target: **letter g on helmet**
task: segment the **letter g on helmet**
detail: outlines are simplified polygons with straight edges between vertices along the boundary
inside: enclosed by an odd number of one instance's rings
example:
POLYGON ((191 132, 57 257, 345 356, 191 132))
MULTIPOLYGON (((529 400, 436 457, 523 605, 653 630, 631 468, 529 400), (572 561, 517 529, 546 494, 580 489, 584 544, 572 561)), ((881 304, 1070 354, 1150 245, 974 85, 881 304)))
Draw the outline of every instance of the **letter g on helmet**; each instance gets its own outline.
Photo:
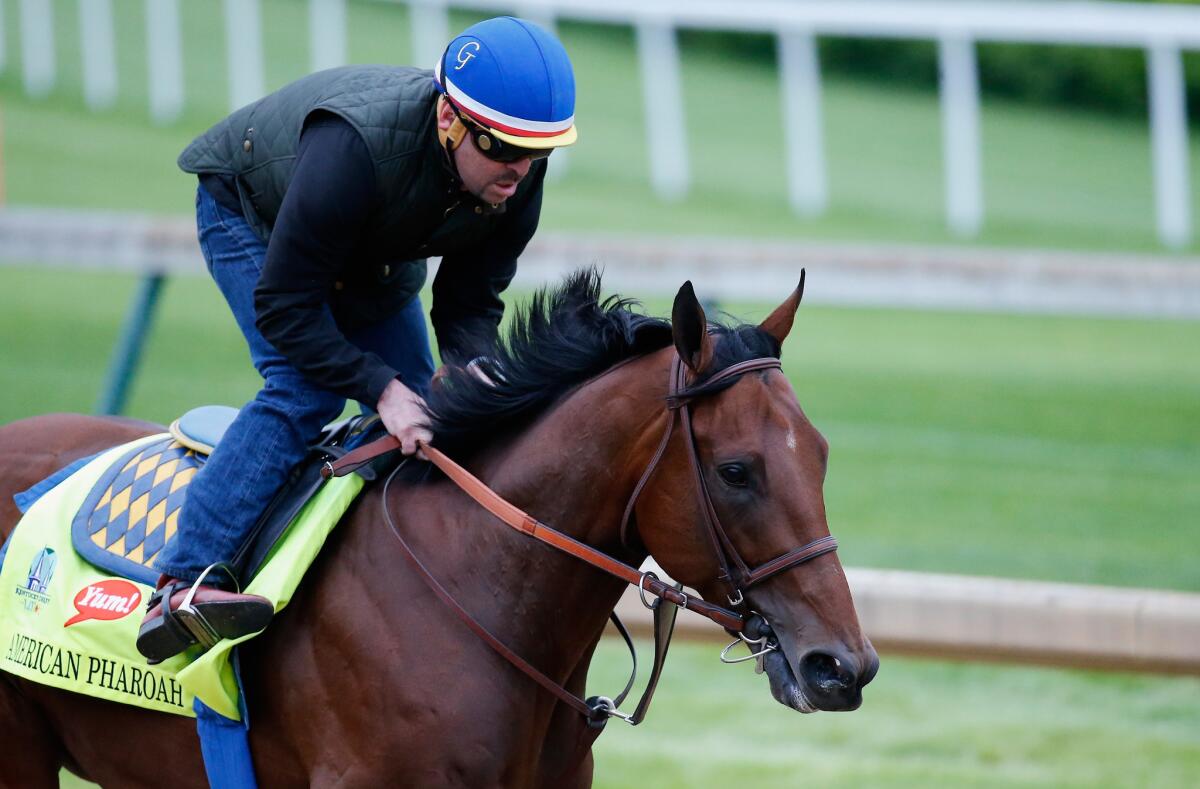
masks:
POLYGON ((435 68, 435 82, 438 89, 461 112, 488 129, 504 142, 526 149, 544 149, 570 145, 576 141, 577 133, 574 123, 575 87, 572 65, 564 48, 554 36, 531 22, 511 17, 498 17, 471 26, 450 42, 435 68))

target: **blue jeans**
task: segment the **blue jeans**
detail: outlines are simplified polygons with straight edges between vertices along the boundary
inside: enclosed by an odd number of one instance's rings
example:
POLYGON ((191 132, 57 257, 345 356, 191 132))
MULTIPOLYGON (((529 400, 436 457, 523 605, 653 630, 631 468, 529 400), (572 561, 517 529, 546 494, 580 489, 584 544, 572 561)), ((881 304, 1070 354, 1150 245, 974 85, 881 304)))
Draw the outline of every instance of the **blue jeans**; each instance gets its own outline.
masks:
MULTIPOLYGON (((202 186, 197 191, 197 221, 201 251, 248 344, 252 361, 265 383, 254 399, 243 407, 213 453, 190 484, 180 516, 176 538, 168 544, 155 563, 160 572, 192 581, 211 563, 231 561, 276 492, 326 424, 339 417, 346 400, 311 381, 296 369, 261 335, 256 326, 253 293, 262 269, 267 247, 241 216, 218 204, 202 186)), ((373 352, 398 372, 403 383, 424 396, 434 370, 423 309, 417 297, 391 317, 346 334, 348 340, 364 351, 373 352)))

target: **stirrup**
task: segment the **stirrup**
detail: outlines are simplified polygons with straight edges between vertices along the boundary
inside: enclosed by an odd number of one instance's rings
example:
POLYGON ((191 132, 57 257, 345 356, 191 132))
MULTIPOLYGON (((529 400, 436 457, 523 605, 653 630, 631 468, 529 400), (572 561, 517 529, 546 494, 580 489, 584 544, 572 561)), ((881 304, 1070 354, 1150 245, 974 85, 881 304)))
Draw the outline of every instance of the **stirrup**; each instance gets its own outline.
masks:
POLYGON ((190 633, 197 643, 201 645, 206 651, 220 641, 221 637, 200 611, 193 607, 192 602, 204 579, 215 569, 221 569, 232 579, 236 592, 241 593, 240 587, 230 565, 222 562, 211 564, 200 574, 188 591, 183 601, 174 612, 170 612, 170 598, 165 598, 163 612, 177 618, 190 633))
MULTIPOLYGON (((161 604, 161 622, 156 621, 150 628, 144 623, 138 634, 138 650, 147 658, 150 665, 155 665, 198 644, 206 651, 225 638, 236 637, 259 630, 269 624, 269 616, 259 628, 253 626, 243 633, 239 627, 236 632, 230 630, 231 622, 219 616, 215 625, 193 601, 204 581, 215 570, 222 570, 232 579, 235 593, 241 593, 231 566, 224 563, 216 563, 206 568, 190 586, 184 600, 172 610, 171 600, 177 592, 186 587, 184 582, 170 583, 153 593, 147 603, 147 611, 161 604)), ((219 614, 219 608, 211 613, 219 614)))

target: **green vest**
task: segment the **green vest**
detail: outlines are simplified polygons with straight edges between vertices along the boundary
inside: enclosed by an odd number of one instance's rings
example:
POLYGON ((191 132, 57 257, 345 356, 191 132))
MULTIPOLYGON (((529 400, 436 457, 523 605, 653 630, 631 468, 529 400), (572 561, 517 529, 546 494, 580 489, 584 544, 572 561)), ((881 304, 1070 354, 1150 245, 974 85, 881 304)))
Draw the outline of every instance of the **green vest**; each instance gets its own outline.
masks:
MULTIPOLYGON (((342 117, 360 133, 374 162, 378 211, 370 218, 370 233, 386 239, 394 260, 411 260, 409 264, 372 271, 349 272, 348 288, 358 292, 355 300, 373 301, 370 292, 386 285, 389 306, 418 293, 426 277, 425 257, 475 249, 491 234, 501 214, 489 213, 478 201, 457 190, 446 168, 436 135, 435 110, 437 95, 431 71, 407 67, 377 66, 347 66, 314 73, 238 110, 195 139, 181 154, 177 163, 185 172, 232 175, 246 220, 264 240, 268 240, 290 181, 303 123, 314 111, 326 111, 342 117)), ((527 177, 507 204, 528 199, 530 186, 541 179, 527 177)))

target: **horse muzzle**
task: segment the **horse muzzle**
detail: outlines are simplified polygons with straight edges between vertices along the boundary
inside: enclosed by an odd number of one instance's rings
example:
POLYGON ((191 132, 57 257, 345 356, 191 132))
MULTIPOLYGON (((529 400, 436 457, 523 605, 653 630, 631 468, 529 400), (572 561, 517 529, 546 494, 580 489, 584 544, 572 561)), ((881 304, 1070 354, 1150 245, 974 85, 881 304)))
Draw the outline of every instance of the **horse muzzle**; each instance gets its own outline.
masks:
POLYGON ((794 644, 781 641, 781 648, 762 656, 762 666, 769 679, 772 696, 782 704, 803 713, 819 711, 849 711, 857 709, 862 704, 862 688, 873 679, 878 670, 878 657, 869 643, 863 653, 857 655, 845 650, 834 648, 810 649, 797 658, 794 644))

